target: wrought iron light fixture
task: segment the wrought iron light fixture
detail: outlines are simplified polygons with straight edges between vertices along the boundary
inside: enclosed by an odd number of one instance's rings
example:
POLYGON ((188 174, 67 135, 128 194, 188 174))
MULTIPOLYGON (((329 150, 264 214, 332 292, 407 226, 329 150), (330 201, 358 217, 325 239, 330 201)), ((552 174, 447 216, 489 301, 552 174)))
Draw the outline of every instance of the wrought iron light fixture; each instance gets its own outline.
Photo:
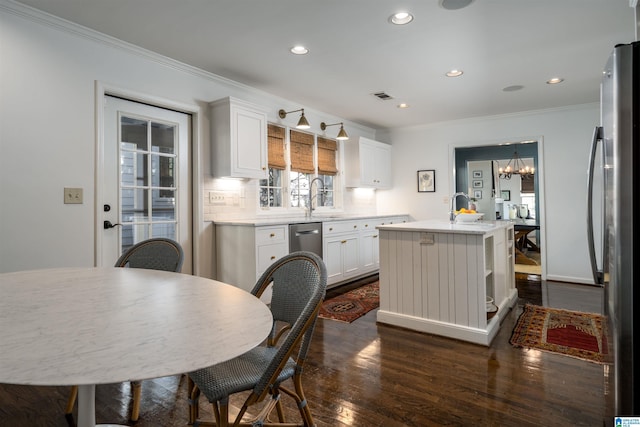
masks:
POLYGON ((533 178, 534 172, 534 168, 527 165, 518 154, 516 149, 513 156, 509 161, 505 168, 500 167, 498 170, 499 174, 499 178, 504 179, 511 179, 512 175, 516 174, 521 176, 524 179, 529 179, 533 178))
POLYGON ((288 112, 283 109, 280 109, 278 113, 279 117, 282 119, 286 118, 287 114, 296 112, 300 111, 302 112, 299 120, 296 126, 297 129, 309 129, 310 125, 306 118, 304 114, 304 109, 302 108, 297 110, 289 111, 288 112))
POLYGON ((326 124, 325 122, 321 122, 320 126, 321 130, 325 131, 327 127, 331 126, 340 125, 340 129, 336 138, 338 140, 348 140, 349 138, 343 126, 343 122, 336 123, 332 124, 326 124))

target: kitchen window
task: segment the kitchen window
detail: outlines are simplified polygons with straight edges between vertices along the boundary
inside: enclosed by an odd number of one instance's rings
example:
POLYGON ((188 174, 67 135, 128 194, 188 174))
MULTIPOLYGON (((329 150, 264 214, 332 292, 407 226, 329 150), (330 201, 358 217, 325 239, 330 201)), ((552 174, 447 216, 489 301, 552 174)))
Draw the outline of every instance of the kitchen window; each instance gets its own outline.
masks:
POLYGON ((285 129, 281 127, 269 124, 267 137, 268 139, 268 179, 264 180, 260 180, 259 196, 260 200, 260 207, 265 208, 279 208, 283 207, 284 173, 286 168, 285 149, 285 129))
POLYGON ((288 142, 285 137, 286 129, 280 126, 268 124, 268 151, 269 179, 260 180, 259 197, 260 208, 264 210, 271 209, 307 209, 311 198, 315 208, 335 208, 338 204, 336 189, 339 185, 337 163, 338 165, 339 146, 337 141, 290 129, 288 133, 288 142), (317 177, 322 182, 309 188, 311 181, 317 177))

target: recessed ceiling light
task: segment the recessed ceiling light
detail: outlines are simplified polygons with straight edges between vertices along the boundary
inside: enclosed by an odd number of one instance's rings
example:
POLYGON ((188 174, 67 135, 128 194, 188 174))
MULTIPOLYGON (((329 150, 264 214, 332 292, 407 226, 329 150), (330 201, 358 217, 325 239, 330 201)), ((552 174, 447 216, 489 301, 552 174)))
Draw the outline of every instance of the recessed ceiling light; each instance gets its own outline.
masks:
POLYGON ((413 20, 414 16, 407 12, 399 12, 394 14, 389 17, 389 22, 390 22, 396 25, 405 25, 409 23, 413 20))
POLYGON ((560 83, 564 81, 564 79, 559 77, 554 77, 550 79, 545 83, 550 84, 556 84, 560 83))
POLYGON ((457 77, 462 75, 464 71, 456 69, 452 69, 446 73, 446 76, 451 77, 457 77))
POLYGON ((401 103, 397 105, 397 109, 398 108, 402 109, 409 108, 409 105, 406 103, 401 103))
POLYGON ((298 46, 295 46, 290 49, 291 53, 298 55, 303 55, 308 53, 309 51, 306 47, 301 45, 296 45, 298 46))

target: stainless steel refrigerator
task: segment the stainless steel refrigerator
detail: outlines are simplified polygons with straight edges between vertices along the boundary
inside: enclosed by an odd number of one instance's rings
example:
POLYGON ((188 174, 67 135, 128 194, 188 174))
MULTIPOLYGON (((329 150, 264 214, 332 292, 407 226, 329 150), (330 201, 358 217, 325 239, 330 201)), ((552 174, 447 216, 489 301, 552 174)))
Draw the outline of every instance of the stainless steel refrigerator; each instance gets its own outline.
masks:
POLYGON ((588 231, 590 255, 595 283, 604 286, 605 302, 604 313, 607 318, 606 336, 609 349, 609 364, 604 367, 607 410, 605 425, 613 425, 615 416, 640 416, 640 303, 640 284, 634 274, 635 267, 640 265, 640 258, 636 249, 640 249, 640 235, 635 221, 640 218, 640 41, 615 47, 604 69, 601 86, 601 126, 596 127, 592 144, 588 178, 588 231))

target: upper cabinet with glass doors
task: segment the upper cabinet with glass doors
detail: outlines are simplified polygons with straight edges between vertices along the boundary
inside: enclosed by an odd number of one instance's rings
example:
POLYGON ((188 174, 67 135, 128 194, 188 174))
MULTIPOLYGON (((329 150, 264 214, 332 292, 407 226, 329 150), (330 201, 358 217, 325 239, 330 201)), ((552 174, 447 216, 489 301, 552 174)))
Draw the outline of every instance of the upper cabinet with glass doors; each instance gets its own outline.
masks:
POLYGON ((259 106, 233 98, 228 97, 210 103, 213 175, 217 177, 251 178, 264 179, 268 178, 267 153, 267 116, 265 111, 259 106))

